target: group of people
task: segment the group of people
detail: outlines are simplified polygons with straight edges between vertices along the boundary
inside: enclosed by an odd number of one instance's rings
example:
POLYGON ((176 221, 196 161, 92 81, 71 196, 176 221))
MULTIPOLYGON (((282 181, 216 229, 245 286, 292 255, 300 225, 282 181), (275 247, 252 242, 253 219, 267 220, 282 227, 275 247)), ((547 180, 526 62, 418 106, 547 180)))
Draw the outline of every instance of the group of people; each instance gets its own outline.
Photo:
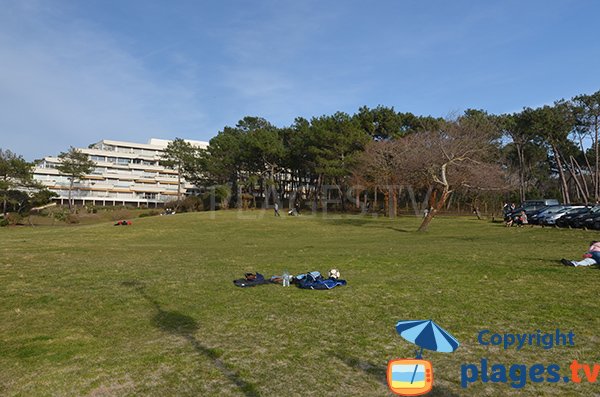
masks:
POLYGON ((521 211, 517 214, 514 213, 516 207, 514 203, 511 204, 505 203, 503 207, 504 221, 506 227, 510 227, 514 225, 523 226, 528 224, 528 220, 527 215, 525 211, 521 211))
MULTIPOLYGON (((289 216, 299 216, 300 214, 300 205, 297 201, 294 205, 294 207, 289 210, 288 213, 289 216)), ((281 216, 279 210, 279 203, 275 202, 273 207, 274 211, 274 215, 275 217, 279 217, 281 216)))

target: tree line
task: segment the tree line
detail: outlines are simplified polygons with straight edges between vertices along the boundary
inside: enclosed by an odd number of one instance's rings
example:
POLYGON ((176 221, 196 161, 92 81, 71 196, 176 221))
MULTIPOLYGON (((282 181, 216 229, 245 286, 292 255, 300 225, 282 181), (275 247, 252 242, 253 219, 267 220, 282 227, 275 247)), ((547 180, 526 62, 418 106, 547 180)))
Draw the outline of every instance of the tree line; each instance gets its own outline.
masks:
POLYGON ((297 118, 292 125, 280 129, 261 117, 245 117, 233 127, 227 126, 211 139, 207 149, 196 149, 181 139, 172 140, 165 153, 165 163, 179 170, 182 177, 200 186, 218 187, 225 195, 223 206, 246 206, 250 202, 287 198, 317 208, 334 201, 341 211, 375 202, 383 205, 386 214, 394 216, 399 198, 427 197, 430 218, 443 207, 453 195, 460 195, 465 201, 491 195, 507 200, 522 201, 528 198, 556 197, 565 202, 593 203, 600 199, 600 184, 598 138, 600 118, 600 91, 590 95, 582 95, 537 108, 525 108, 517 113, 494 115, 482 110, 470 109, 455 117, 445 119, 395 111, 393 107, 378 106, 374 108, 362 107, 353 115, 341 112, 310 118, 297 118))
POLYGON ((211 139, 206 150, 193 147, 182 139, 176 138, 166 149, 163 163, 179 170, 180 174, 197 186, 227 186, 229 191, 227 205, 239 205, 257 197, 278 199, 286 197, 310 201, 313 206, 321 205, 325 199, 335 195, 342 210, 348 205, 346 193, 353 184, 353 175, 362 154, 370 142, 395 139, 417 131, 424 131, 440 124, 443 120, 430 117, 421 117, 408 113, 397 113, 391 108, 380 106, 374 109, 362 107, 357 114, 352 116, 342 112, 307 119, 298 117, 290 127, 278 128, 263 118, 257 117, 246 117, 239 121, 235 127, 226 127, 211 139))

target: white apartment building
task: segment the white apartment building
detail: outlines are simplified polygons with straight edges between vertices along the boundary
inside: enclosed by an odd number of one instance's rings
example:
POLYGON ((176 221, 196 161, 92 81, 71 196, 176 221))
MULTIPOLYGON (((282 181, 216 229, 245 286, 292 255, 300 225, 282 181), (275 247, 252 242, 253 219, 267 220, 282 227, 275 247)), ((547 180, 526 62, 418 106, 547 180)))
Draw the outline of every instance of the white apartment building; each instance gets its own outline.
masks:
MULTIPOLYGON (((103 140, 80 150, 97 164, 90 174, 75 182, 72 195, 75 205, 83 205, 87 204, 107 206, 124 205, 158 207, 167 202, 177 199, 178 186, 177 171, 160 165, 159 161, 170 140, 151 138, 147 144, 108 140, 103 140)), ((61 204, 67 204, 69 181, 67 177, 60 174, 56 167, 61 161, 58 157, 48 156, 36 165, 34 172, 34 179, 42 183, 50 190, 58 194, 54 200, 61 204)), ((205 149, 209 142, 186 140, 190 144, 205 149)), ((195 187, 182 181, 182 192, 195 187)))

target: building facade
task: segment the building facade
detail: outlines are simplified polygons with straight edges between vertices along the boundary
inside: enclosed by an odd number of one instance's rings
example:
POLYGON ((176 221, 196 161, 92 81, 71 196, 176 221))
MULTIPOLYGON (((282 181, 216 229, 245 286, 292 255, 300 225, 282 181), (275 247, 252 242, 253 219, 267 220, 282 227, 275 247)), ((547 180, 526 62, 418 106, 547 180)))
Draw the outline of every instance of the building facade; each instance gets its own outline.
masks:
MULTIPOLYGON (((152 138, 147 144, 108 140, 101 141, 79 150, 87 155, 96 165, 89 175, 75 182, 71 195, 76 205, 93 205, 112 206, 119 205, 159 207, 170 201, 177 200, 178 182, 177 171, 160 165, 160 160, 167 146, 170 141, 152 138)), ((34 171, 34 179, 40 182, 50 190, 59 196, 53 199, 60 204, 68 204, 69 180, 56 169, 61 160, 57 157, 49 156, 38 163, 34 171)), ((199 148, 206 148, 209 142, 187 140, 185 141, 199 148)), ((194 187, 182 180, 182 193, 194 187)))

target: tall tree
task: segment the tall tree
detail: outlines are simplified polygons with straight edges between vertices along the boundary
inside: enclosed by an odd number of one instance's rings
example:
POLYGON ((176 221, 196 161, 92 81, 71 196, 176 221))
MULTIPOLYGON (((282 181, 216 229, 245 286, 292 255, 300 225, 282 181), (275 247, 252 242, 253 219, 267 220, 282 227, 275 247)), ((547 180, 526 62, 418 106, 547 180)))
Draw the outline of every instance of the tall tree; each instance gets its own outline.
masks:
POLYGON ((296 191, 302 183, 314 179, 314 173, 315 161, 314 156, 309 149, 311 144, 310 139, 310 122, 303 118, 297 118, 289 128, 283 128, 281 132, 285 154, 283 158, 285 168, 291 171, 292 181, 292 190, 296 191))
POLYGON ((209 178, 216 183, 235 182, 242 167, 242 133, 238 129, 227 126, 221 131, 219 131, 217 135, 210 140, 208 149, 209 159, 208 165, 209 171, 209 178))
POLYGON ((563 203, 571 203, 566 172, 566 165, 563 159, 563 149, 569 145, 568 135, 574 129, 574 119, 571 111, 568 105, 565 101, 556 101, 553 107, 546 105, 538 109, 524 108, 523 113, 524 121, 530 129, 541 141, 547 145, 552 155, 552 159, 556 166, 556 170, 560 181, 563 203))
POLYGON ((69 181, 68 196, 68 205, 70 210, 73 210, 72 192, 75 181, 79 180, 91 171, 95 165, 93 161, 89 159, 87 155, 78 149, 71 146, 67 152, 62 152, 59 154, 60 164, 56 167, 58 171, 67 176, 69 181))
POLYGON ((26 186, 32 183, 33 179, 33 164, 24 160, 23 157, 14 153, 9 150, 4 150, 0 149, 0 190, 3 206, 3 213, 6 213, 10 190, 26 186))
POLYGON ((162 155, 161 164, 174 169, 177 173, 178 181, 178 202, 180 202, 182 197, 182 182, 184 178, 190 179, 194 179, 200 172, 199 168, 202 168, 202 159, 200 154, 200 150, 184 140, 180 138, 175 138, 173 141, 169 142, 162 155))
POLYGON ((275 176, 284 164, 286 154, 282 132, 263 118, 247 116, 238 122, 235 127, 227 126, 214 137, 210 141, 207 151, 206 164, 206 175, 215 183, 231 185, 231 203, 239 202, 238 190, 244 187, 249 190, 253 189, 254 181, 258 181, 262 187, 275 186, 275 176))
POLYGON ((436 193, 432 197, 430 210, 420 226, 418 231, 425 231, 434 217, 444 206, 453 191, 458 188, 480 189, 484 190, 493 189, 499 189, 505 187, 504 173, 497 159, 498 155, 497 145, 498 133, 492 123, 483 118, 467 114, 455 121, 446 122, 439 130, 419 132, 405 136, 402 140, 404 149, 403 164, 405 183, 419 187, 434 186, 436 193))
POLYGON ((495 117, 495 123, 502 134, 511 140, 510 147, 514 148, 516 156, 517 163, 519 186, 519 197, 521 202, 526 201, 527 184, 530 179, 530 175, 528 175, 527 158, 526 154, 530 145, 532 144, 533 136, 524 119, 521 113, 514 113, 512 114, 504 114, 495 117))
POLYGON ((242 134, 242 158, 245 165, 245 170, 249 177, 253 174, 258 175, 258 180, 263 189, 277 189, 278 186, 275 179, 284 162, 285 151, 282 132, 264 119, 256 117, 246 117, 238 123, 237 128, 241 130, 242 134))
POLYGON ((238 199, 237 195, 239 180, 245 167, 243 159, 243 133, 237 128, 227 126, 210 140, 207 152, 207 170, 206 175, 208 183, 216 185, 228 185, 228 191, 232 194, 228 195, 228 200, 235 203, 238 199))
POLYGON ((594 194, 594 198, 596 202, 600 202, 600 151, 599 144, 600 122, 600 90, 595 93, 590 95, 581 95, 573 98, 575 109, 576 125, 578 130, 588 134, 592 137, 593 143, 595 161, 594 162, 593 180, 594 194))
POLYGON ((318 192, 326 184, 332 184, 338 191, 343 210, 345 205, 344 190, 347 186, 353 169, 356 163, 358 156, 364 149, 365 144, 370 140, 369 136, 361 129, 357 120, 342 112, 338 112, 331 116, 322 116, 311 120, 309 153, 314 156, 315 166, 315 172, 318 176, 317 187, 318 192))

